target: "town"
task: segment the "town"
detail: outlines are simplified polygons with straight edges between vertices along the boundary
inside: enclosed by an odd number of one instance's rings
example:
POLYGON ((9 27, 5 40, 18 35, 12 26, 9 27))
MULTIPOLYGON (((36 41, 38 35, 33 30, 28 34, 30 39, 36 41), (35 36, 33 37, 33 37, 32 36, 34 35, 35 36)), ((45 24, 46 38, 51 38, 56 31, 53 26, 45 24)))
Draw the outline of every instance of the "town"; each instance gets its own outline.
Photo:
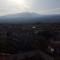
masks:
MULTIPOLYGON (((21 55, 22 53, 25 60, 24 53, 26 55, 26 59, 27 59, 29 55, 26 54, 30 54, 31 57, 28 58, 32 58, 33 56, 34 55, 35 57, 36 54, 41 57, 41 54, 36 53, 39 51, 40 53, 42 51, 43 52, 50 57, 52 58, 50 59, 54 59, 55 55, 57 60, 57 56, 60 56, 60 24, 55 24, 57 23, 51 24, 52 23, 48 24, 49 23, 44 24, 40 23, 41 24, 38 23, 36 24, 27 24, 29 25, 25 24, 27 25, 12 24, 0 24, 0 54, 3 55, 4 54, 12 56, 14 55, 14 57, 17 53, 19 55, 20 54, 21 55), (32 52, 31 54, 28 52, 32 52), (33 51, 37 51, 35 52, 33 51), (33 53, 34 52, 34 54, 33 53)), ((44 59, 47 58, 46 56, 44 59)), ((42 57, 44 55, 43 53, 42 57)), ((59 57, 58 59, 60 59, 59 57)))

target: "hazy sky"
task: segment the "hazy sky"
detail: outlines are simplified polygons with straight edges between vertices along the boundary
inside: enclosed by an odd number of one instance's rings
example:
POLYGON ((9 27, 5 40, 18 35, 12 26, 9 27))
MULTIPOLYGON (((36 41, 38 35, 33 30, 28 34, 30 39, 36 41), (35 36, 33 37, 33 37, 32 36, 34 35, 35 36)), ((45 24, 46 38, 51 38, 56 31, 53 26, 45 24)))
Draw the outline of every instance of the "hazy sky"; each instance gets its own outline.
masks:
POLYGON ((11 14, 25 12, 35 12, 41 14, 60 14, 60 0, 0 0, 0 16, 3 15, 11 14))

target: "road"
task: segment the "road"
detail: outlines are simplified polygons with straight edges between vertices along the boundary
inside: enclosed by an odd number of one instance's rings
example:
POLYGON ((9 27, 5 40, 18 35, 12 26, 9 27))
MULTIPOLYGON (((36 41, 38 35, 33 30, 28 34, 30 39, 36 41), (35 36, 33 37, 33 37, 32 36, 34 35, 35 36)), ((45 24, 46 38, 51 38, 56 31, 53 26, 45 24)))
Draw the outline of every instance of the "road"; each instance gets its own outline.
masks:
MULTIPOLYGON (((16 57, 17 60, 21 60, 27 58, 25 57, 30 58, 34 56, 39 56, 45 60, 54 60, 54 58, 48 55, 40 50, 35 50, 37 51, 32 51, 24 53, 12 55, 11 57, 16 57)), ((37 58, 37 60, 38 60, 38 59, 37 58)))
POLYGON ((12 55, 8 55, 8 54, 0 56, 0 60, 24 60, 22 59, 27 60, 34 60, 32 59, 37 60, 41 60, 42 59, 43 60, 54 60, 54 58, 48 55, 42 51, 40 50, 34 50, 36 51, 31 51, 23 53, 14 54, 12 55), (39 58, 41 57, 41 59, 39 58), (33 59, 33 57, 34 57, 34 58, 33 59))

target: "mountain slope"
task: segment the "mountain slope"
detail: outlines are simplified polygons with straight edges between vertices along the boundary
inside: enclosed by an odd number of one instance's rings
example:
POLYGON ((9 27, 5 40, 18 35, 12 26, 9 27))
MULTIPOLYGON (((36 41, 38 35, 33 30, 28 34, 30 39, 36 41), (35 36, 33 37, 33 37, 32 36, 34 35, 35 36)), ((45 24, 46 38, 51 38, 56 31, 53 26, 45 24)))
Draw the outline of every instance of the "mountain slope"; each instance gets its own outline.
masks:
POLYGON ((60 15, 59 14, 55 15, 40 15, 35 13, 31 13, 26 12, 22 13, 21 13, 10 15, 0 17, 0 23, 34 23, 38 22, 47 23, 55 23, 58 22, 56 23, 60 22, 60 15))
POLYGON ((29 13, 25 12, 27 13, 22 13, 10 15, 0 17, 0 23, 4 23, 2 22, 9 23, 25 23, 30 22, 30 21, 35 19, 39 17, 40 17, 40 15, 35 13, 29 13))

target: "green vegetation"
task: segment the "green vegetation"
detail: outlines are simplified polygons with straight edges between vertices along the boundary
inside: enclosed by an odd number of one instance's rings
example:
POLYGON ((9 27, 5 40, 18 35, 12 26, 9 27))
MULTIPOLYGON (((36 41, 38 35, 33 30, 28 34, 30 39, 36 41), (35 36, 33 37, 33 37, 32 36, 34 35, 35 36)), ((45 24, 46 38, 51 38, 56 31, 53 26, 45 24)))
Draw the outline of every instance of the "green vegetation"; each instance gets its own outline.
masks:
POLYGON ((10 41, 6 38, 3 37, 5 36, 1 37, 0 38, 0 52, 9 53, 14 53, 15 49, 16 49, 14 43, 13 45, 12 41, 10 41))

